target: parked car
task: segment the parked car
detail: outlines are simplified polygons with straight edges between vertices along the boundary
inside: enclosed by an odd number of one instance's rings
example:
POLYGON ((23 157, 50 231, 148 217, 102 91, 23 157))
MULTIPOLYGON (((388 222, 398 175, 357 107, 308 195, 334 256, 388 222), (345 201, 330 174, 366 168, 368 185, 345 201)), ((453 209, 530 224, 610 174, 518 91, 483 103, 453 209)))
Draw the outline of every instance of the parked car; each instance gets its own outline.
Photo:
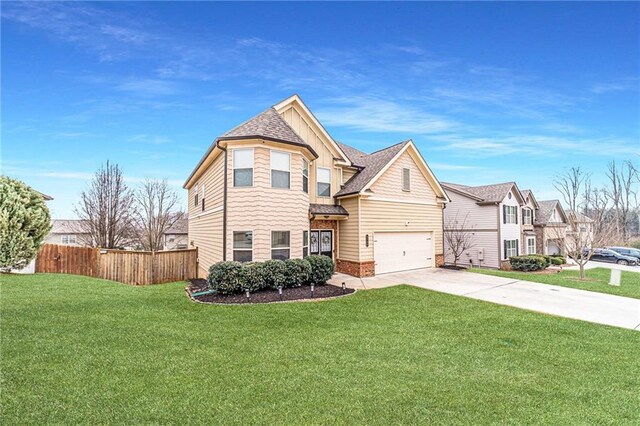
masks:
POLYGON ((637 259, 638 263, 640 263, 640 250, 638 249, 627 247, 607 247, 607 248, 616 252, 622 255, 627 256, 633 257, 637 259))
POLYGON ((593 256, 592 254, 591 260, 603 262, 615 263, 623 265, 636 265, 639 263, 637 258, 620 254, 615 251, 608 249, 594 249, 593 256))

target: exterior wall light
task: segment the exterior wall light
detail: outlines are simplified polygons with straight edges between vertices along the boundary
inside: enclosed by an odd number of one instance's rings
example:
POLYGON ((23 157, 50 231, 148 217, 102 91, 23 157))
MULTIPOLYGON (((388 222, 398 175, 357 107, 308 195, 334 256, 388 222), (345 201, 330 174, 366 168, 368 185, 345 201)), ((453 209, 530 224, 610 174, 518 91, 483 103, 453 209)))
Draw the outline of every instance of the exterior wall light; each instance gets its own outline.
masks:
POLYGON ((250 291, 247 287, 245 290, 245 292, 247 300, 247 302, 250 302, 250 291))
POLYGON ((282 286, 278 286, 278 291, 281 302, 283 299, 283 288, 282 286))

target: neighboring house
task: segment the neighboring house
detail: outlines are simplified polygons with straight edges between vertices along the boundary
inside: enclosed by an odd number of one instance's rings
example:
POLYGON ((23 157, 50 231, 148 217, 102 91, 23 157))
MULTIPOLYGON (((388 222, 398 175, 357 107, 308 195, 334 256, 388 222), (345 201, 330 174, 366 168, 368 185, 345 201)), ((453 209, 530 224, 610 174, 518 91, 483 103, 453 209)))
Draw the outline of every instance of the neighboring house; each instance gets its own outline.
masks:
POLYGON ((164 250, 173 250, 188 249, 188 222, 187 218, 183 218, 178 220, 174 223, 172 227, 167 230, 164 235, 164 250))
POLYGON ((50 244, 54 244, 74 246, 87 246, 88 234, 82 232, 82 220, 72 220, 58 219, 56 220, 52 220, 52 227, 44 242, 50 244))
MULTIPOLYGON (((514 181, 492 185, 476 186, 469 186, 451 183, 442 183, 451 201, 447 206, 444 212, 444 228, 453 230, 462 231, 460 224, 465 223, 464 230, 473 233, 472 247, 463 254, 458 264, 494 268, 499 268, 507 266, 509 257, 518 255, 522 253, 523 231, 520 208, 532 209, 536 205, 526 201, 514 181)), ((445 260, 448 264, 453 262, 452 251, 445 246, 445 260)), ((527 232, 534 229, 526 225, 527 232)))
POLYGON ((199 275, 204 276, 210 264, 224 260, 257 261, 272 259, 302 258, 310 254, 322 254, 335 259, 337 271, 357 276, 368 276, 386 272, 436 266, 443 262, 442 208, 448 200, 446 194, 411 140, 368 154, 334 140, 298 96, 294 95, 234 128, 216 139, 186 181, 183 187, 188 190, 189 245, 199 248, 199 275))
POLYGON ((537 252, 536 236, 534 224, 535 224, 536 216, 537 211, 540 207, 531 190, 523 190, 521 191, 524 201, 524 203, 521 208, 522 212, 521 216, 522 230, 521 248, 520 250, 521 254, 536 254, 537 252))
POLYGON ((567 236, 566 241, 567 251, 575 251, 576 245, 581 249, 588 248, 593 248, 591 247, 593 240, 593 231, 594 221, 590 218, 583 214, 569 209, 566 213, 569 220, 569 225, 567 229, 567 236))
POLYGON ((558 254, 565 254, 566 236, 568 222, 568 218, 559 200, 547 200, 538 202, 539 206, 536 215, 534 224, 536 237, 536 252, 539 254, 549 255, 558 254))

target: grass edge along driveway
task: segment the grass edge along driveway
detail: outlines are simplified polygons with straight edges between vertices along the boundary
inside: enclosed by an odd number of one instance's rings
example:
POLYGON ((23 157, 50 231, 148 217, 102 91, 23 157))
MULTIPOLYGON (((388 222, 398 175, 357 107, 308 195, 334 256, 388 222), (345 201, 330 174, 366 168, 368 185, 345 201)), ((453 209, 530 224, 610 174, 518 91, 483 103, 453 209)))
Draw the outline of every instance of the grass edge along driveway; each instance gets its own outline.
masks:
POLYGON ((556 274, 538 274, 526 272, 494 270, 488 269, 473 268, 468 270, 470 272, 496 276, 518 280, 529 281, 597 292, 638 299, 640 299, 640 272, 622 271, 621 286, 613 286, 608 284, 609 282, 611 270, 606 268, 597 268, 585 270, 587 280, 583 281, 579 280, 579 270, 575 268, 565 269, 561 272, 556 274))
POLYGON ((449 424, 526 423, 567 424, 585 423, 639 424, 640 382, 639 332, 565 319, 406 286, 359 292, 349 297, 321 302, 242 306, 213 306, 188 302, 181 283, 138 288, 92 278, 63 275, 0 276, 1 373, 2 424, 94 423, 343 424, 413 424, 431 422, 449 424))

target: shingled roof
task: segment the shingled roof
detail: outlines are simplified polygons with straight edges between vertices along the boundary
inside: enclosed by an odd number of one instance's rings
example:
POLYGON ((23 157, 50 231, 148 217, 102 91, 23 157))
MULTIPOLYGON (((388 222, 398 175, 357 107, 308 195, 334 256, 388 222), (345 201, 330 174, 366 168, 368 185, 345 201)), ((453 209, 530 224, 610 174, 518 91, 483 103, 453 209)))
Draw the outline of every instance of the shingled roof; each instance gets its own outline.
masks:
POLYGON ((343 187, 335 196, 338 197, 351 194, 359 193, 411 140, 407 140, 381 150, 368 154, 343 144, 341 146, 351 162, 362 168, 361 170, 345 183, 343 187))
POLYGON ((347 210, 343 207, 339 205, 321 204, 310 204, 309 213, 313 215, 331 215, 348 216, 347 210))
POLYGON ((244 138, 255 137, 260 137, 289 142, 301 145, 308 146, 276 111, 274 108, 270 108, 244 122, 222 135, 220 139, 244 138))
POLYGON ((479 186, 469 186, 443 182, 442 185, 458 191, 461 192, 466 193, 482 200, 481 203, 498 203, 503 201, 504 199, 514 186, 518 186, 513 182, 508 182, 496 184, 479 186))
POLYGON ((539 206, 536 212, 535 224, 540 225, 544 225, 548 224, 552 214, 556 207, 559 206, 561 212, 566 220, 567 219, 559 200, 544 200, 538 202, 539 206))

